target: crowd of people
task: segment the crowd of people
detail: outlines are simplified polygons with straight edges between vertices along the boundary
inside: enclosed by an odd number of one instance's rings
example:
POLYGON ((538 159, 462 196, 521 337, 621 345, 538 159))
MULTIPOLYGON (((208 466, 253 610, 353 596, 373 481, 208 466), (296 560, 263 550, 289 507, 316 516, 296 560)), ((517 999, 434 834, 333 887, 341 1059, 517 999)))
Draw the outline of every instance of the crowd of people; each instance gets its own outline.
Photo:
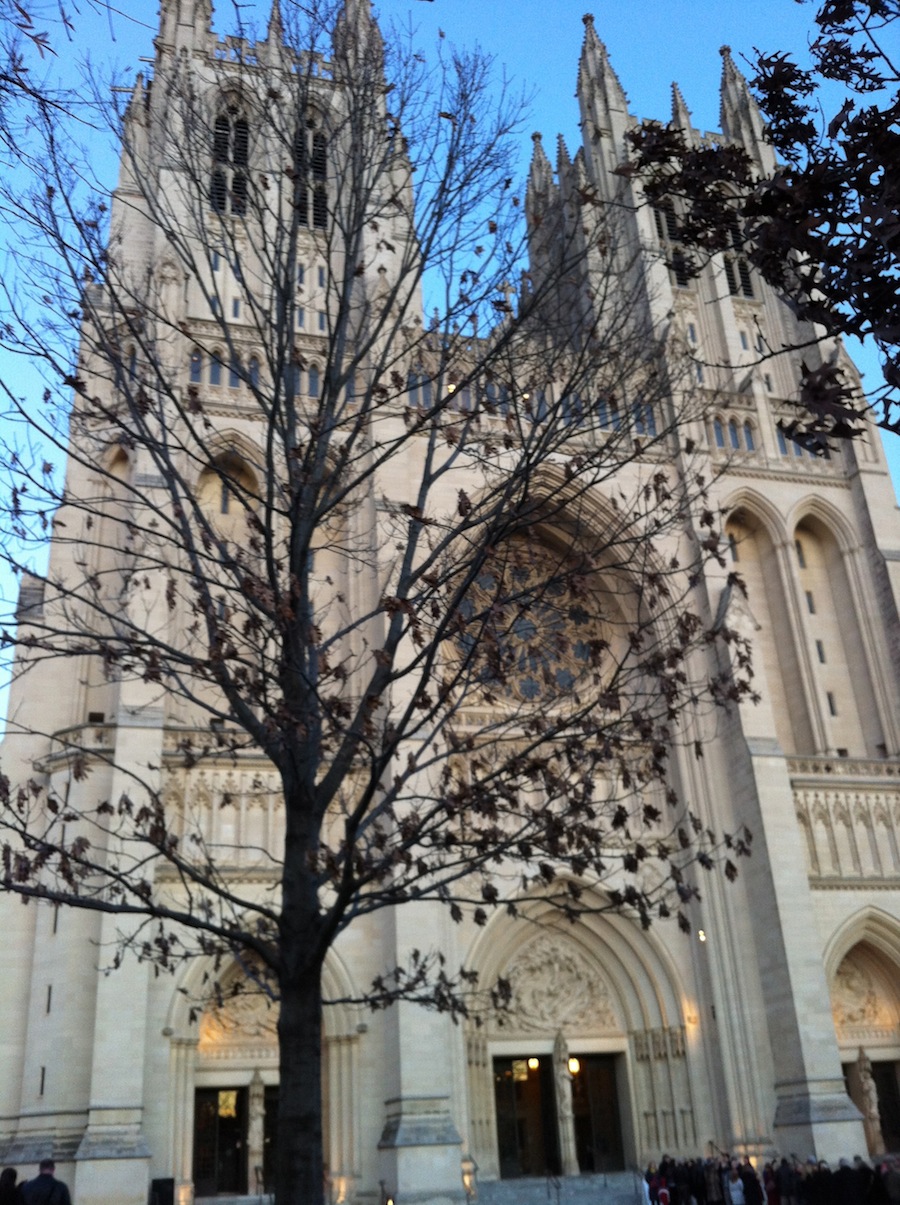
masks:
POLYGON ((678 1160, 665 1156, 661 1162, 648 1166, 643 1179, 645 1205, 900 1205, 900 1158, 891 1157, 871 1163, 857 1155, 852 1161, 842 1158, 834 1169, 828 1162, 811 1157, 804 1162, 794 1157, 768 1162, 758 1170, 750 1161, 724 1156, 716 1158, 678 1160))

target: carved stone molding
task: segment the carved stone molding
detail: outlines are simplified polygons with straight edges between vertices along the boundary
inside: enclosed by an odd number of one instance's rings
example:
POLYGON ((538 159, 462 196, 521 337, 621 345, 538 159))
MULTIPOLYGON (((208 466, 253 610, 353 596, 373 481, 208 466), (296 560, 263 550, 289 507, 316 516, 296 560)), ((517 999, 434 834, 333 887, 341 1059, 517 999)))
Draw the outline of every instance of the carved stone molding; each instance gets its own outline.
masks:
POLYGON ((671 1026, 635 1031, 632 1036, 635 1059, 640 1062, 670 1058, 675 1059, 683 1058, 685 1054, 685 1040, 683 1027, 671 1026))

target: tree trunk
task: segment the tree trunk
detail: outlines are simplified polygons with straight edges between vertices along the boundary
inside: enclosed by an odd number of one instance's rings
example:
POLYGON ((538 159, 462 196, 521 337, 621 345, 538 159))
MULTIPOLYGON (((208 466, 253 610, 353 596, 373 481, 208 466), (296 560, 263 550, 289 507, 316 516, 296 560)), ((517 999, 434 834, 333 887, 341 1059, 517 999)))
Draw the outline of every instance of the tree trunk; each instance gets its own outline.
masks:
POLYGON ((282 983, 279 1023, 280 1078, 277 1135, 276 1205, 325 1205, 324 1181, 325 1161, 322 1120, 322 1019, 321 966, 307 966, 298 976, 285 975, 282 983))

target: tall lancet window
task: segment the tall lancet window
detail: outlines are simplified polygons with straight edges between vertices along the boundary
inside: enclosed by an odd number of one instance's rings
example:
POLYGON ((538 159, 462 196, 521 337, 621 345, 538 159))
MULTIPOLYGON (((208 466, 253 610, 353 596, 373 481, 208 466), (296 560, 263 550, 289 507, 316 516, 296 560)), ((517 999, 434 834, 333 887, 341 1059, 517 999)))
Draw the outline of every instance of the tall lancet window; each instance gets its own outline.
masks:
POLYGON ((216 117, 213 133, 213 163, 210 187, 210 204, 217 213, 231 213, 240 216, 246 215, 248 198, 249 124, 246 118, 232 108, 216 117))
POLYGON ((325 135, 317 129, 315 119, 310 117, 297 128, 294 148, 296 179, 296 205, 300 225, 323 229, 327 226, 327 145, 325 135))

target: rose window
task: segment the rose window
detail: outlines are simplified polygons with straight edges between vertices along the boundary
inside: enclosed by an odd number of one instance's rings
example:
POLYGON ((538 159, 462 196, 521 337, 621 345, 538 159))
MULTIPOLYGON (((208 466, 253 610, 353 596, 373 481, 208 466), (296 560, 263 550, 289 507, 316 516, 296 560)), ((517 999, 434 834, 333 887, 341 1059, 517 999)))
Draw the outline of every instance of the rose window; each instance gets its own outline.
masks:
POLYGON ((594 682, 593 672, 605 645, 599 634, 600 603, 585 583, 585 576, 572 564, 555 561, 548 555, 537 555, 527 549, 515 549, 500 570, 485 569, 474 582, 459 610, 466 626, 460 642, 478 681, 485 687, 530 703, 559 698, 594 682))

